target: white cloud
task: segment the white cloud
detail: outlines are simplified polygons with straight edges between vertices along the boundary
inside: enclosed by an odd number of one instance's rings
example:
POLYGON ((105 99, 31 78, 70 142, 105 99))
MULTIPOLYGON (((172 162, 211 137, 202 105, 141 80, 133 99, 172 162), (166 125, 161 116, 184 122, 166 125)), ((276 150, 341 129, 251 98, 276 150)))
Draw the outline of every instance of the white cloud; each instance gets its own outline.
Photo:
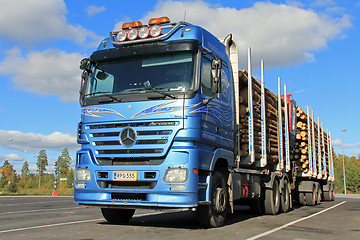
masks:
POLYGON ((75 150, 79 148, 76 142, 76 134, 67 134, 59 132, 54 132, 48 135, 39 134, 35 133, 25 133, 18 131, 8 131, 0 129, 0 148, 17 150, 22 151, 30 151, 35 152, 39 151, 43 149, 48 150, 62 151, 63 148, 68 148, 69 152, 75 150))
MULTIPOLYGON (((346 148, 360 148, 360 142, 353 144, 344 144, 343 147, 346 148)), ((340 139, 336 139, 332 141, 332 144, 333 146, 342 147, 342 141, 340 139)))
POLYGON ((334 146, 341 147, 342 145, 342 141, 339 139, 334 139, 336 140, 332 140, 332 146, 334 146))
POLYGON ((91 5, 87 7, 86 10, 87 13, 89 17, 96 15, 105 11, 106 10, 105 6, 99 6, 91 5))
POLYGON ((5 154, 7 155, 1 154, 0 155, 0 160, 16 161, 21 161, 26 160, 21 156, 20 156, 17 154, 12 153, 10 154, 5 154))
POLYGON ((78 25, 72 25, 68 23, 65 16, 67 12, 66 6, 63 0, 18 0, 14 1, 0 0, 1 7, 0 10, 0 37, 10 39, 20 43, 32 44, 46 40, 58 38, 70 39, 79 44, 95 46, 94 44, 99 42, 99 36, 92 32, 78 25))
MULTIPOLYGON (((293 0, 292 5, 278 4, 267 2, 258 2, 249 8, 238 9, 226 7, 213 7, 209 4, 202 1, 182 1, 168 0, 164 1, 159 1, 154 10, 148 13, 142 20, 144 24, 152 17, 168 16, 173 21, 182 21, 186 9, 186 21, 198 25, 202 26, 220 38, 226 37, 229 33, 233 33, 233 38, 237 43, 240 50, 240 65, 246 67, 246 58, 247 47, 252 46, 253 60, 254 65, 259 65, 260 59, 265 59, 267 67, 291 66, 305 61, 310 62, 315 61, 314 52, 327 47, 327 42, 332 39, 337 38, 343 34, 344 30, 352 26, 349 15, 343 15, 339 18, 333 18, 327 15, 318 13, 310 9, 303 9, 293 0)), ((114 26, 117 30, 121 25, 121 21, 114 26)))
POLYGON ((354 150, 354 151, 350 153, 350 156, 360 157, 360 149, 356 150, 354 150))
POLYGON ((57 49, 51 49, 44 51, 30 51, 26 56, 22 56, 21 50, 17 48, 13 48, 6 52, 6 56, 0 64, 0 74, 11 75, 16 87, 25 91, 46 95, 58 95, 62 101, 69 102, 75 102, 78 98, 78 91, 80 84, 80 78, 81 72, 78 67, 80 60, 84 57, 77 53, 67 53, 57 49))

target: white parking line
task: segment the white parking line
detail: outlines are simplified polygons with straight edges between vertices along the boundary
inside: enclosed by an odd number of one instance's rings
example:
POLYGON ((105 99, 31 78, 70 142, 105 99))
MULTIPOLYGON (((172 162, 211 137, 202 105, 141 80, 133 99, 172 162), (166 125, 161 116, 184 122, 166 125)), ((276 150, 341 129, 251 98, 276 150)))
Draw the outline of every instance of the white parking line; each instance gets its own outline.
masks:
POLYGON ((8 212, 0 213, 0 215, 14 214, 25 213, 40 212, 51 211, 68 210, 81 208, 85 208, 83 207, 73 207, 71 208, 66 208, 50 209, 42 209, 34 210, 18 211, 8 212))
POLYGON ((24 205, 30 205, 39 204, 54 203, 68 201, 74 201, 72 200, 60 200, 62 201, 58 200, 60 201, 54 201, 48 202, 50 201, 38 202, 32 202, 18 203, 4 204, 0 204, 0 208, 2 206, 9 206, 24 205))
POLYGON ((90 222, 99 221, 104 219, 102 218, 98 219, 94 219, 78 221, 68 222, 62 223, 52 224, 37 226, 21 228, 13 229, 6 230, 0 231, 0 235, 2 233, 14 232, 28 230, 33 229, 37 229, 50 227, 59 226, 75 224, 90 222))
POLYGON ((255 240, 260 238, 266 236, 283 229, 295 224, 302 221, 313 217, 323 213, 339 206, 347 202, 345 201, 343 201, 333 206, 318 212, 303 218, 290 222, 281 226, 265 232, 252 237, 247 239, 248 240, 255 240))
MULTIPOLYGON (((92 222, 99 221, 105 221, 104 218, 98 218, 100 219, 95 219, 85 220, 75 221, 69 222, 59 223, 44 225, 28 227, 14 229, 4 230, 0 231, 0 235, 2 233, 5 233, 14 232, 27 230, 44 228, 57 226, 61 226, 75 224, 92 222)), ((164 212, 161 212, 157 213, 148 213, 144 214, 134 215, 134 218, 148 216, 152 215, 156 215, 163 214, 164 212)), ((166 212, 167 213, 174 213, 179 211, 173 211, 171 212, 166 212)))

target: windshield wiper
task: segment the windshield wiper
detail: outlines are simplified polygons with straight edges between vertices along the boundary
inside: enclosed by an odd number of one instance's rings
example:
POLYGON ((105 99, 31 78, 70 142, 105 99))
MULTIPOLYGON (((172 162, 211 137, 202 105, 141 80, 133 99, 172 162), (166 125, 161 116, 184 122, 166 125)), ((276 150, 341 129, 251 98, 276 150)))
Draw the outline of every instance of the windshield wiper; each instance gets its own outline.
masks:
POLYGON ((142 88, 130 90, 132 92, 136 92, 134 91, 138 92, 150 90, 154 92, 158 93, 166 97, 166 96, 172 98, 172 99, 176 99, 176 97, 174 95, 164 92, 164 88, 159 88, 145 87, 147 88, 142 88), (158 91, 161 90, 163 91, 158 91))
MULTIPOLYGON (((110 102, 116 101, 117 102, 121 102, 122 100, 112 96, 113 95, 108 94, 112 92, 103 92, 99 91, 101 92, 95 92, 87 94, 84 95, 87 96, 92 96, 98 94, 104 94, 102 95, 106 96, 112 100, 114 100, 110 102)), ((100 101, 98 102, 103 102, 104 104, 104 101, 100 101)))

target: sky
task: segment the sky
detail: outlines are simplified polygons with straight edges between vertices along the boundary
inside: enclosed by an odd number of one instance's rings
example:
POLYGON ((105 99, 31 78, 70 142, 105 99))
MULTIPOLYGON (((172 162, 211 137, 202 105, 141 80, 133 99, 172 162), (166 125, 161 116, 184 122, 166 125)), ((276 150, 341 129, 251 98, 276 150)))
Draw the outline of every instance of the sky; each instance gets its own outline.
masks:
POLYGON ((0 0, 0 167, 6 159, 13 164, 18 174, 25 160, 29 162, 31 172, 36 172, 36 160, 40 150, 46 149, 49 163, 47 172, 54 172, 54 164, 64 147, 68 148, 74 164, 76 152, 80 147, 76 142, 77 125, 80 120, 80 107, 78 101, 78 94, 80 83, 79 63, 82 58, 90 56, 102 39, 108 37, 110 31, 120 30, 122 23, 140 20, 145 24, 153 17, 168 16, 172 22, 184 20, 203 27, 219 38, 224 38, 231 32, 240 52, 240 68, 247 68, 247 50, 250 46, 252 50, 253 75, 259 79, 259 68, 261 58, 265 60, 265 86, 274 92, 277 92, 277 78, 281 77, 282 84, 287 84, 287 90, 303 110, 307 105, 314 114, 331 133, 335 153, 341 153, 343 144, 345 154, 357 157, 360 153, 360 129, 358 125, 360 117, 360 63, 359 59, 360 53, 360 2, 353 0, 312 0, 298 1, 294 0, 264 1, 228 0, 164 0, 160 1, 140 0, 123 1, 113 0, 0 0))

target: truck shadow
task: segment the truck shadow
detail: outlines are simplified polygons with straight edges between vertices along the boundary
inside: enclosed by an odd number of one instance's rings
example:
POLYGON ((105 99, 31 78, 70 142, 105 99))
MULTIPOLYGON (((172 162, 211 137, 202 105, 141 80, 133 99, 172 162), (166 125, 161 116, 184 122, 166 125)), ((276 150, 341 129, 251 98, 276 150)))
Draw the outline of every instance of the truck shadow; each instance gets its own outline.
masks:
MULTIPOLYGON (((131 226, 154 227, 170 228, 187 229, 206 229, 198 224, 195 212, 189 211, 172 212, 162 212, 151 214, 146 214, 135 216, 131 219, 129 223, 122 225, 131 226)), ((241 206, 235 210, 233 214, 228 214, 226 221, 223 227, 245 221, 249 219, 258 217, 263 214, 255 213, 251 212, 249 207, 245 206, 241 206)), ((104 225, 117 225, 105 222, 100 222, 97 224, 104 225)), ((294 206, 293 210, 299 208, 299 206, 294 206)))

